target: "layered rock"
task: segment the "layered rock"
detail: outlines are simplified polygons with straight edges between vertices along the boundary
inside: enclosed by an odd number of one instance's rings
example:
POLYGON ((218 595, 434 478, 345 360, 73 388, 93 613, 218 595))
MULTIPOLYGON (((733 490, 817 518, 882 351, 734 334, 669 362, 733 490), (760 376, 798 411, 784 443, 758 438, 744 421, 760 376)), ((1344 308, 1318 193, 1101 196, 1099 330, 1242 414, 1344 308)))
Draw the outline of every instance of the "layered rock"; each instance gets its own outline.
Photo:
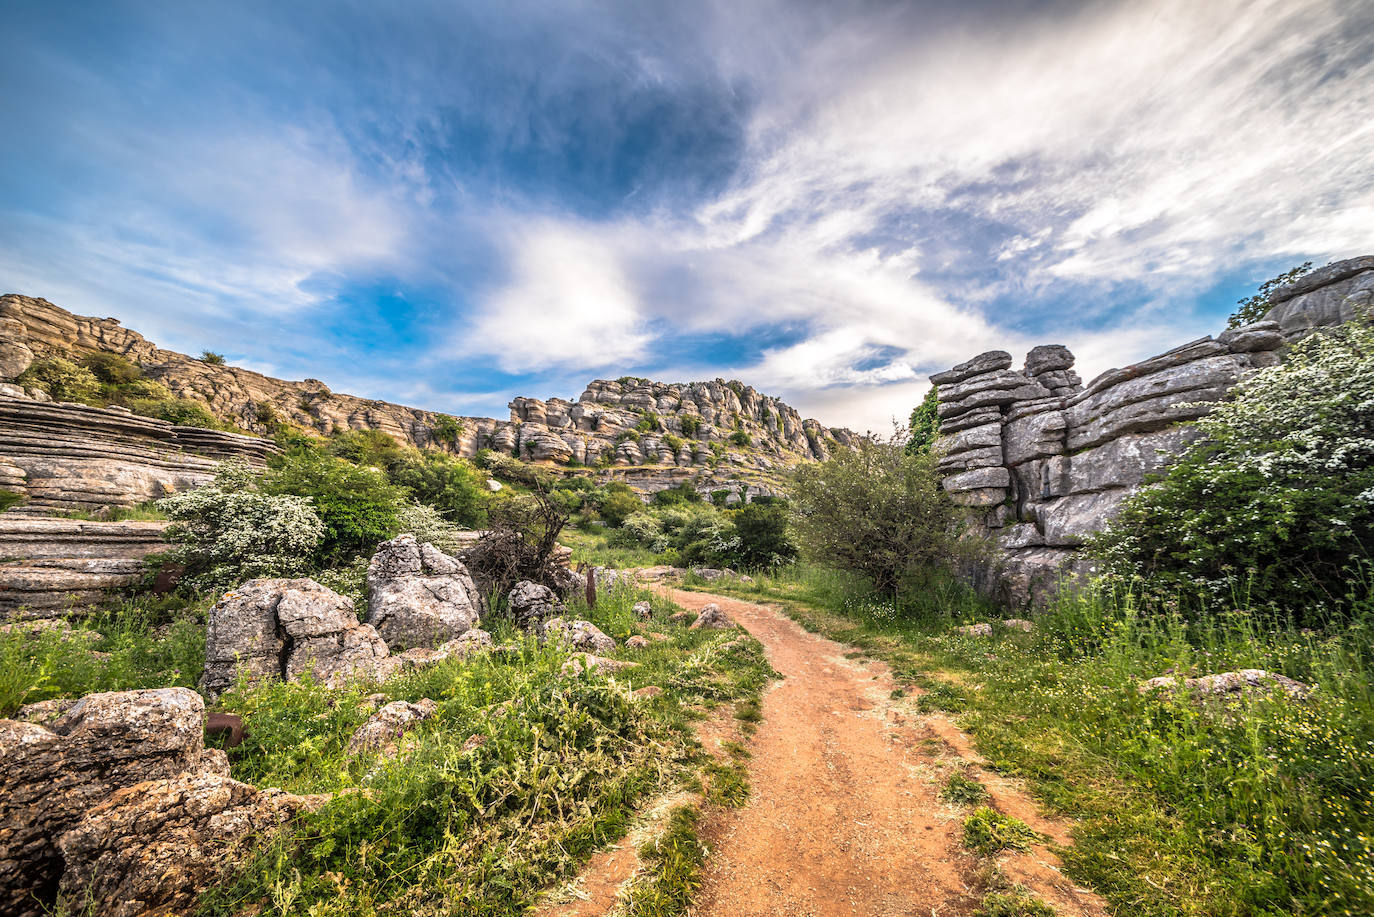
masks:
POLYGON ((101 522, 31 516, 7 513, 0 515, 0 620, 46 619, 104 599, 108 590, 121 588, 137 582, 144 575, 144 558, 166 548, 161 536, 166 522, 101 522))
POLYGON ((284 381, 232 366, 208 363, 158 347, 113 319, 77 316, 45 300, 11 294, 0 298, 0 316, 6 348, 0 351, 0 382, 17 374, 32 358, 103 351, 123 354, 177 396, 202 403, 217 416, 244 429, 267 433, 280 421, 324 434, 350 430, 379 430, 406 444, 446 449, 468 457, 486 448, 534 461, 611 467, 624 472, 646 468, 686 472, 681 475, 625 475, 632 485, 653 491, 688 480, 704 492, 742 482, 772 494, 775 474, 800 461, 817 460, 854 443, 855 433, 802 418, 794 408, 740 383, 718 379, 704 382, 666 384, 631 378, 593 381, 577 400, 517 398, 510 403, 510 420, 455 416, 333 392, 320 380, 284 381), (748 446, 738 444, 739 433, 748 438, 748 446))
POLYGON ((122 789, 186 773, 207 773, 227 779, 228 761, 222 752, 203 747, 204 703, 198 694, 183 688, 93 694, 81 699, 48 726, 0 719, 0 912, 21 917, 43 913, 42 903, 52 901, 64 868, 58 840, 80 824, 83 818, 122 789))
POLYGON ((1374 284, 1374 256, 1335 264, 1274 292, 1265 320, 1194 341, 1147 360, 1104 373, 1083 387, 1073 371, 1073 355, 1061 345, 1040 346, 1028 353, 1021 369, 1013 370, 1011 354, 993 350, 930 378, 939 393, 940 435, 932 446, 945 489, 956 502, 970 509, 975 525, 994 538, 999 548, 997 568, 983 582, 1013 605, 1045 597, 1062 575, 1083 572, 1077 557, 1083 538, 1105 527, 1126 496, 1168 465, 1198 434, 1186 423, 1203 416, 1248 372, 1278 363, 1282 346, 1309 330, 1349 319, 1368 304, 1374 284))
POLYGON ((236 459, 261 467, 276 447, 270 440, 228 432, 179 426, 133 414, 123 408, 96 408, 79 404, 41 402, 29 398, 0 395, 0 487, 24 495, 25 503, 12 512, 39 513, 98 510, 112 506, 130 506, 204 484, 212 478, 220 461, 236 459))
POLYGON ((549 620, 565 612, 565 607, 553 590, 538 583, 530 581, 521 581, 514 586, 508 595, 507 601, 508 609, 511 619, 521 629, 528 631, 540 629, 549 620))
POLYGON ((429 543, 418 544, 413 535, 404 534, 380 545, 369 564, 367 572, 368 604, 367 623, 373 625, 392 652, 417 647, 433 647, 458 637, 477 625, 483 609, 482 596, 467 569, 460 561, 440 551, 429 543))

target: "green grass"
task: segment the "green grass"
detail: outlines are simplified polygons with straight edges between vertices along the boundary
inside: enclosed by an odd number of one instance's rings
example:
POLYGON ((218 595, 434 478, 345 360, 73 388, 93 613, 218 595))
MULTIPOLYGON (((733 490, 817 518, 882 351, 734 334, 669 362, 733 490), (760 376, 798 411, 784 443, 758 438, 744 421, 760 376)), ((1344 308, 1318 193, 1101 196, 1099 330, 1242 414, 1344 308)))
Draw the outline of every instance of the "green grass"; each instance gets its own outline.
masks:
POLYGON ((993 892, 984 897, 979 909, 973 917, 1055 917, 1055 909, 1030 895, 1022 892, 993 892))
POLYGON ((964 846, 982 855, 991 855, 1006 850, 1028 850, 1033 843, 1042 840, 1040 835, 1020 820, 1003 814, 988 806, 980 806, 964 820, 963 839, 964 846))
POLYGON ((699 809, 694 806, 682 806, 671 812, 668 826, 661 836, 639 851, 647 867, 641 877, 630 890, 625 901, 624 914, 628 917, 678 917, 686 912, 700 883, 701 872, 706 858, 706 850, 698 835, 699 809))
POLYGON ((168 516, 157 507, 155 502, 150 501, 131 506, 107 506, 97 510, 70 510, 55 514, 61 518, 85 521, 117 522, 122 521, 165 521, 168 516))
POLYGON ((955 771, 950 777, 940 794, 941 799, 952 804, 964 806, 973 805, 980 805, 988 799, 989 795, 985 787, 975 779, 971 778, 961 771, 955 771))
POLYGON ((1185 622, 1165 609, 1147 615, 1130 601, 1092 594, 1066 599, 1037 616, 1033 634, 998 629, 990 639, 953 634, 952 625, 1006 616, 940 576, 898 603, 865 600, 862 584, 835 574, 804 568, 751 584, 715 583, 707 589, 780 604, 803 625, 888 662, 900 683, 921 687, 920 709, 947 712, 975 737, 980 751, 1002 772, 1022 778, 1049 810, 1077 820, 1073 846, 1059 851, 1070 877, 1099 891, 1118 909, 1144 915, 1334 915, 1374 913, 1374 632, 1370 612, 1324 632, 1302 631, 1242 612, 1200 622, 1185 622), (1171 670, 1190 675, 1260 667, 1316 686, 1314 694, 1301 703, 1280 695, 1194 705, 1187 696, 1142 695, 1137 682, 1171 670))

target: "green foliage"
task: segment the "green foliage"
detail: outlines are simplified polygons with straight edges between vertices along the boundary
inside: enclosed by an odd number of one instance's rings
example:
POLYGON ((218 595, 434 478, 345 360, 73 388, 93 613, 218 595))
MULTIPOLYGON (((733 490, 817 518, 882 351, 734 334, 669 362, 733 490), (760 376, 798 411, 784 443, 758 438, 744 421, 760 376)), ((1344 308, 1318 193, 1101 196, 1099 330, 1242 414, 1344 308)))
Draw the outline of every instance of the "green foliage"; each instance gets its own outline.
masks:
POLYGON ((684 481, 672 487, 657 491, 651 496, 651 503, 655 506, 677 506, 702 502, 702 497, 689 481, 684 481))
POLYGON ((729 435, 729 441, 733 444, 742 448, 746 448, 752 445, 752 439, 750 435, 742 430, 736 430, 729 435))
POLYGON ((27 497, 23 494, 5 489, 0 489, 0 514, 25 502, 27 497))
POLYGON ((488 516, 489 494, 486 487, 487 477, 466 461, 446 453, 407 449, 388 465, 388 476, 393 483, 407 490, 415 500, 432 505, 447 519, 458 525, 474 529, 484 525, 488 516))
POLYGON ((698 415, 690 414, 683 414, 679 419, 682 432, 687 437, 695 438, 701 429, 702 424, 702 420, 698 415))
POLYGON ((1005 850, 1028 850, 1031 844, 1041 840, 1041 836, 1019 819, 1005 815, 988 806, 980 806, 965 819, 963 827, 963 842, 966 847, 986 856, 1005 850))
POLYGON ((635 425, 634 430, 642 434, 646 434, 661 429, 661 423, 659 417, 655 414, 645 413, 635 425))
POLYGON ((263 489, 257 476, 245 464, 227 463, 210 485, 161 499, 156 506, 173 522, 164 535, 174 545, 167 557, 186 566, 185 581, 194 588, 207 591, 223 591, 256 577, 284 577, 305 575, 325 536, 325 527, 309 500, 298 494, 288 495, 263 489))
POLYGON ((670 814, 667 827, 660 837, 639 852, 646 865, 644 876, 630 890, 626 902, 625 917, 680 917, 687 912, 700 882, 701 872, 705 863, 706 849, 698 835, 699 810, 694 807, 683 806, 675 809, 670 814))
POLYGON ((327 452, 355 464, 375 467, 384 469, 401 458, 405 448, 393 438, 381 430, 369 429, 365 430, 352 430, 332 435, 325 446, 327 452))
POLYGON ((932 385, 919 405, 913 409, 910 417, 909 434, 906 447, 910 453, 928 453, 932 444, 939 433, 938 398, 938 389, 932 385))
POLYGON ((224 365, 226 361, 223 355, 209 350, 203 351, 198 359, 202 362, 213 365, 224 365))
POLYGON ((10 717, 21 705, 57 697, 79 697, 87 693, 177 686, 195 688, 204 666, 204 618, 208 602, 190 604, 179 598, 164 600, 145 598, 106 607, 85 616, 76 630, 66 631, 56 628, 28 630, 20 623, 0 633, 0 717, 10 717))
POLYGON ((857 449, 837 451, 827 462, 801 465, 793 475, 794 524, 802 546, 816 562, 868 577, 880 592, 894 595, 903 584, 928 568, 946 566, 971 545, 958 542, 956 531, 957 511, 941 488, 931 455, 907 453, 901 433, 888 440, 873 438, 860 441, 857 449))
POLYGON ((389 481, 385 473, 375 468, 355 465, 335 456, 316 450, 298 450, 274 459, 272 469, 262 478, 261 487, 266 494, 308 498, 323 527, 323 536, 316 551, 317 558, 326 563, 340 562, 374 550, 377 544, 394 536, 398 527, 398 513, 406 503, 406 492, 389 481))
POLYGON ((939 795, 941 799, 954 805, 981 805, 988 799, 989 793, 982 784, 962 771, 954 771, 939 795))
POLYGON ((433 427, 434 436, 437 441, 455 445, 465 430, 465 423, 457 418, 447 414, 438 414, 433 427))
POLYGON ((747 569, 756 570, 781 567, 793 562, 799 554, 797 545, 790 536, 788 527, 789 511, 786 503, 766 503, 751 502, 732 512, 732 519, 739 542, 736 565, 747 569))
POLYGON ((676 454, 682 448, 684 441, 679 437, 670 433, 663 436, 664 443, 676 454))
POLYGON ((1308 625, 1347 612, 1360 595, 1349 588, 1360 577, 1374 537, 1374 326, 1359 320, 1311 336, 1293 346, 1284 363, 1249 375, 1215 411, 1196 424, 1203 437, 1187 450, 1159 482, 1129 497, 1113 525, 1093 543, 1112 581, 1142 589, 1163 599, 1196 597, 1217 610, 1248 603, 1308 625))
POLYGON ((123 386, 141 379, 143 375, 140 367, 122 355, 110 352, 94 352, 83 355, 80 360, 80 365, 91 372, 100 383, 111 386, 123 386))
POLYGON ((610 526, 620 528, 631 515, 643 511, 644 503, 636 493, 625 484, 613 483, 606 486, 605 492, 598 509, 600 515, 610 526))
POLYGON ((1056 913, 1055 909, 1025 892, 1014 891, 1010 892, 996 892, 986 895, 973 917, 1055 917, 1056 913))
POLYGON ((432 506, 425 504, 414 504, 400 508, 397 514, 397 532, 413 534, 420 543, 431 543, 446 553, 454 554, 470 543, 458 537, 459 531, 466 531, 462 527, 451 522, 432 506))
POLYGON ((1256 294, 1244 299, 1238 300, 1238 308, 1228 319, 1228 329, 1260 321, 1269 310, 1268 298, 1273 291, 1298 279, 1312 270, 1312 262, 1308 261, 1263 283, 1256 294))
POLYGON ((92 371, 61 357, 50 357, 34 361, 15 381, 20 386, 39 389, 56 401, 100 404, 100 383, 92 371))
POLYGON ((176 425, 198 427, 209 429, 224 429, 228 426, 198 402, 182 398, 168 397, 170 398, 131 398, 126 405, 134 412, 141 415, 165 421, 176 425))

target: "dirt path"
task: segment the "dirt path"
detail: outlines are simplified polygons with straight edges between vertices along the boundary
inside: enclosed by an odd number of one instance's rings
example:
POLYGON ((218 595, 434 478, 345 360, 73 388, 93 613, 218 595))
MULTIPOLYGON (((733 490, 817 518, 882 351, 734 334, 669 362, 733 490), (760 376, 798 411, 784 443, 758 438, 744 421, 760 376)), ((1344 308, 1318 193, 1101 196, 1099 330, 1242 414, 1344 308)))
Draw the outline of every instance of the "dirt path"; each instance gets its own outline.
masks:
MULTIPOLYGON (((941 802, 937 794, 952 770, 960 767, 978 776, 991 789, 995 806, 1062 840, 1065 827, 1039 818, 1032 803, 1010 782, 984 773, 966 738, 947 719, 919 714, 909 698, 892 700, 894 684, 885 665, 846 658, 849 648, 806 631, 775 608, 702 593, 666 590, 673 600, 694 611, 713 601, 764 644, 770 662, 784 677, 764 695, 763 720, 750 746, 752 795, 746 808, 713 816, 705 832, 711 853, 694 913, 698 917, 885 917, 971 914, 978 906, 986 879, 984 865, 961 846, 963 811, 941 802)), ((1008 880, 1026 886, 1065 915, 1106 913, 1099 900, 1062 877, 1052 854, 1040 846, 1025 854, 1001 857, 999 867, 1008 880)))

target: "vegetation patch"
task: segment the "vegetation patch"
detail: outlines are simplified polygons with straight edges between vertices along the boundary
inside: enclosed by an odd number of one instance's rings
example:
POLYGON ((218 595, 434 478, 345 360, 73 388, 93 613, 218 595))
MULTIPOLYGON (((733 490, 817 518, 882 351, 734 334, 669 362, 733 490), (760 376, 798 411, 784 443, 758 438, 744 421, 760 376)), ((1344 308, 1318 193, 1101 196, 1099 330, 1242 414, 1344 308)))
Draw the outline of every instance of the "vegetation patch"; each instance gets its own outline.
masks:
POLYGON ((698 834, 700 811, 696 806, 682 806, 673 810, 666 829, 661 836, 641 849, 640 854, 646 864, 646 871, 629 891, 625 901, 625 914, 629 917, 677 917, 686 913, 699 886, 707 851, 698 834))
POLYGON ((988 806, 980 806, 965 819, 963 826, 963 842, 966 847, 982 855, 990 855, 1006 850, 1028 850, 1031 844, 1043 840, 1040 835, 1020 820, 1003 814, 988 806))

